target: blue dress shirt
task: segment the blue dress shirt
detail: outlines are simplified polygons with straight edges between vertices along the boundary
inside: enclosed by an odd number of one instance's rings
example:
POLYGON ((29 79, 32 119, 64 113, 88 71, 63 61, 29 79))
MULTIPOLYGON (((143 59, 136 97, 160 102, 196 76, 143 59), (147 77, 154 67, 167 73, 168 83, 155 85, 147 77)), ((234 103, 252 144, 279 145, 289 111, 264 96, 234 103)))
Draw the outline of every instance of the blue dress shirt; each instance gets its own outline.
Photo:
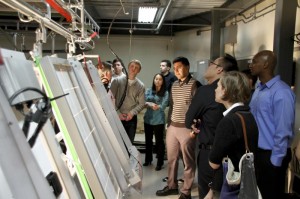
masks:
POLYGON ((159 109, 154 111, 152 108, 148 107, 147 108, 147 109, 144 116, 144 123, 148 124, 153 125, 165 124, 165 115, 164 111, 168 104, 169 96, 169 95, 168 91, 166 91, 163 97, 157 96, 155 92, 152 91, 152 88, 148 88, 145 93, 145 101, 148 102, 152 102, 160 106, 160 108, 159 109))
POLYGON ((274 166, 281 166, 282 161, 286 154, 287 148, 289 148, 291 144, 294 134, 293 130, 294 126, 295 116, 295 95, 289 86, 281 80, 279 76, 275 76, 265 84, 260 83, 257 87, 252 97, 250 104, 251 111, 255 118, 258 126, 259 132, 258 146, 259 148, 272 151, 271 157, 271 161, 274 166))

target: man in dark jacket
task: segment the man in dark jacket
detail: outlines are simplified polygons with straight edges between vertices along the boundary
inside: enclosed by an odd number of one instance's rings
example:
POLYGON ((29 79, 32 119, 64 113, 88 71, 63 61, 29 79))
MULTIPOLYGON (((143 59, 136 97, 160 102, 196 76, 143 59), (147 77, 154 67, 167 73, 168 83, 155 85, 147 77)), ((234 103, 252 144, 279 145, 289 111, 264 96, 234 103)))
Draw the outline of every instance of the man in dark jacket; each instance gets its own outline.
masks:
POLYGON ((208 82, 206 86, 199 87, 191 102, 191 104, 186 114, 185 127, 191 129, 195 119, 201 121, 199 130, 194 128, 192 132, 197 134, 197 140, 196 144, 198 151, 197 157, 198 179, 198 186, 199 198, 202 199, 206 196, 210 188, 209 185, 213 175, 216 175, 214 184, 210 185, 214 192, 214 198, 218 198, 222 185, 222 169, 220 169, 215 173, 209 165, 208 158, 214 139, 216 127, 218 123, 223 117, 223 112, 225 111, 225 107, 219 103, 215 102, 215 90, 217 87, 217 83, 219 79, 223 74, 225 72, 234 70, 238 70, 237 62, 235 58, 227 54, 225 56, 217 58, 216 60, 210 62, 209 66, 205 72, 204 76, 208 82))

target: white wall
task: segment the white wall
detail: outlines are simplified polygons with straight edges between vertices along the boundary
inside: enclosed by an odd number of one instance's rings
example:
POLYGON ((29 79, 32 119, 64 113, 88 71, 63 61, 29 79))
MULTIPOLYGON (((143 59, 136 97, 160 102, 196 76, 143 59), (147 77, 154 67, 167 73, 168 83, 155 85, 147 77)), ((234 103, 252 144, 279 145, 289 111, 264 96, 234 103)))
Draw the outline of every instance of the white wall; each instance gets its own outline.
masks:
POLYGON ((210 57, 210 47, 211 35, 211 31, 204 31, 199 35, 196 34, 196 29, 192 30, 186 31, 185 32, 181 32, 175 35, 174 41, 174 57, 180 56, 184 56, 188 58, 191 66, 192 67, 196 66, 198 60, 209 59, 210 57))
MULTIPOLYGON (((251 58, 258 52, 262 50, 272 50, 273 48, 274 29, 275 15, 275 11, 271 11, 275 9, 275 6, 273 6, 260 13, 256 15, 256 19, 252 20, 248 19, 249 20, 243 20, 247 22, 246 23, 241 20, 241 17, 236 17, 238 29, 237 38, 237 42, 234 46, 234 54, 233 52, 233 48, 230 44, 225 45, 225 52, 236 55, 235 56, 238 60, 243 59, 247 59, 251 58), (264 15, 263 13, 268 13, 264 15), (258 16, 263 15, 260 17, 258 16)), ((244 14, 248 17, 253 13, 255 8, 258 12, 259 11, 274 3, 274 0, 266 0, 261 4, 251 9, 244 14)))

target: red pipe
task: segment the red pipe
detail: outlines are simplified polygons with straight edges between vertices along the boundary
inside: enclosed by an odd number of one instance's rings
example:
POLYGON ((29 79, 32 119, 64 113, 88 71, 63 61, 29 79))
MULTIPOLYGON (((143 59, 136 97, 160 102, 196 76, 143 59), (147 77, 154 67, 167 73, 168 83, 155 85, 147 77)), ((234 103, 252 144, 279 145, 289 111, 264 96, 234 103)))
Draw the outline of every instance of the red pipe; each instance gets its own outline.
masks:
POLYGON ((93 32, 90 37, 91 38, 95 38, 93 37, 97 36, 98 33, 97 32, 93 32))
POLYGON ((55 0, 46 0, 47 3, 59 13, 64 17, 66 18, 67 22, 71 22, 72 20, 72 18, 69 12, 68 12, 58 4, 57 4, 55 0))

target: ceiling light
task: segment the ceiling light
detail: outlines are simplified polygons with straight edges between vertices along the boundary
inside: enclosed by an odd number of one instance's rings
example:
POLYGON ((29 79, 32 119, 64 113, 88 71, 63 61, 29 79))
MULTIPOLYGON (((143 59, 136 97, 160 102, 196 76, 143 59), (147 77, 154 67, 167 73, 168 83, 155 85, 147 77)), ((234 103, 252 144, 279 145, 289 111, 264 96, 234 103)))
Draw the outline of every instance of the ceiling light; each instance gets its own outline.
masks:
POLYGON ((153 22, 157 11, 157 7, 139 7, 139 9, 138 22, 147 23, 151 23, 153 22))

